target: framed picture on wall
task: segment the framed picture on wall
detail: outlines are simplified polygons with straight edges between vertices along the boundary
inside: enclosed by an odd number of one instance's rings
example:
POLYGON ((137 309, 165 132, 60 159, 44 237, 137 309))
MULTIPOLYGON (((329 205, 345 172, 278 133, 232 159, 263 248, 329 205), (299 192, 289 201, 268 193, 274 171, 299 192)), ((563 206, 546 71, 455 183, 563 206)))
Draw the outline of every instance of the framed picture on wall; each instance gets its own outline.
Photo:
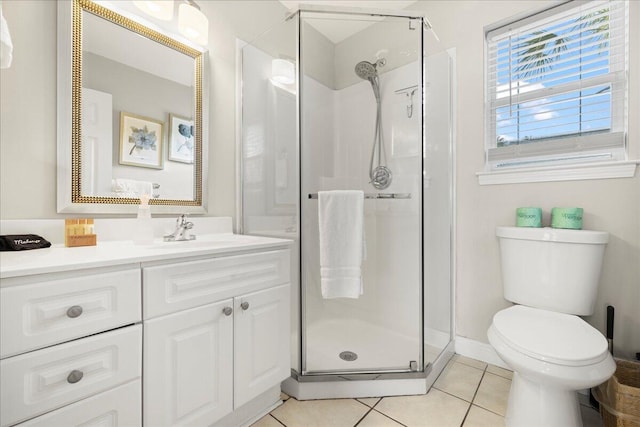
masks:
POLYGON ((169 148, 168 159, 173 161, 192 164, 194 157, 194 125, 192 120, 171 114, 169 116, 170 129, 169 134, 169 148))
POLYGON ((153 119, 125 112, 121 112, 120 127, 120 140, 119 163, 125 165, 161 169, 163 168, 163 133, 164 123, 153 119))

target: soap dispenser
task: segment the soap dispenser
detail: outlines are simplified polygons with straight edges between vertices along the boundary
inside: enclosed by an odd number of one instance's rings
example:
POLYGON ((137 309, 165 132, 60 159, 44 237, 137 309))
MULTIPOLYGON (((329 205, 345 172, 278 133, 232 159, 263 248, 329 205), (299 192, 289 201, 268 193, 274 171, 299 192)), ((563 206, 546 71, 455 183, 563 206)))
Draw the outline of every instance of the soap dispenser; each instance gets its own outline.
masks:
POLYGON ((138 245, 143 245, 152 244, 154 236, 153 231, 153 227, 151 213, 149 203, 149 195, 141 195, 140 200, 140 204, 138 210, 136 224, 134 234, 134 243, 138 245))

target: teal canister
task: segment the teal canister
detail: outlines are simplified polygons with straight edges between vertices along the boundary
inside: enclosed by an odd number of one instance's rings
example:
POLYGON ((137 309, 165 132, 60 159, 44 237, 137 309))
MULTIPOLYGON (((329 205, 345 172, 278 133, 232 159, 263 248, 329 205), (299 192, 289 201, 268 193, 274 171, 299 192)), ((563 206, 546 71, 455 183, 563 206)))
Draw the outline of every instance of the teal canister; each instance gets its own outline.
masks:
POLYGON ((542 226, 542 209, 534 207, 521 207, 516 209, 516 227, 536 227, 538 228, 542 226))
POLYGON ((583 222, 583 209, 575 207, 562 208, 554 207, 551 212, 551 228, 569 229, 582 230, 583 222))

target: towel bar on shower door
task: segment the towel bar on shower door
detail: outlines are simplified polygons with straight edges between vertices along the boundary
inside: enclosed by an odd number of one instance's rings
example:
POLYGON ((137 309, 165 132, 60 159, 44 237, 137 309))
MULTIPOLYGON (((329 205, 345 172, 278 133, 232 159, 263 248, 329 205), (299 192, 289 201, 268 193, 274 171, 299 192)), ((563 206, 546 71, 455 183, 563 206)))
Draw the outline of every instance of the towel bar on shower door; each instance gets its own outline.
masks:
MULTIPOLYGON (((365 199, 411 199, 411 193, 365 193, 364 196, 365 199)), ((318 199, 318 193, 312 193, 307 195, 309 199, 318 199)))

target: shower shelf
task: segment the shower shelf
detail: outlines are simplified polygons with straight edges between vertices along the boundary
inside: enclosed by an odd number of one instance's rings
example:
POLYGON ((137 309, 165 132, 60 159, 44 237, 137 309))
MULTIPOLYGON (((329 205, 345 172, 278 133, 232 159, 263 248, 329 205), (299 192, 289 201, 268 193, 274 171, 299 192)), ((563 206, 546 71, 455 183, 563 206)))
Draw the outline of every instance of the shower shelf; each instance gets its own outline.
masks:
MULTIPOLYGON (((365 193, 364 196, 365 199, 411 199, 411 193, 365 193)), ((309 199, 318 199, 318 193, 312 193, 307 195, 309 199)))

